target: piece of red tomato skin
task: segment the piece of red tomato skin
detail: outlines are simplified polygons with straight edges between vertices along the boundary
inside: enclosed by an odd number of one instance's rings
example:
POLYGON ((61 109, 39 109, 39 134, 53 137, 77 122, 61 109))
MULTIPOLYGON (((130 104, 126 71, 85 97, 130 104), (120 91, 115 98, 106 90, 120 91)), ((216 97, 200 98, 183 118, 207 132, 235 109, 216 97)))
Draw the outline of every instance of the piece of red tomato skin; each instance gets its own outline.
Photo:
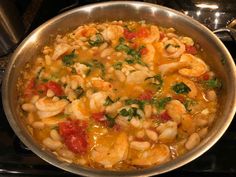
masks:
POLYGON ((186 52, 190 54, 195 55, 197 54, 197 51, 196 47, 188 45, 185 45, 186 52))
POLYGON ((145 38, 149 36, 150 34, 150 33, 149 29, 145 27, 141 27, 137 32, 137 37, 141 38, 145 38))
POLYGON ((91 115, 94 120, 98 122, 103 122, 107 119, 104 118, 105 114, 105 112, 98 112, 96 113, 92 113, 92 115, 91 115))
POLYGON ((148 53, 148 49, 145 47, 146 48, 142 48, 140 51, 141 56, 142 55, 146 55, 148 53))
POLYGON ((60 122, 59 125, 59 133, 62 137, 66 137, 71 135, 74 134, 86 134, 87 122, 79 120, 68 120, 70 121, 60 122))
POLYGON ((50 82, 46 83, 47 88, 52 90, 55 94, 57 96, 62 96, 64 93, 62 89, 61 85, 53 81, 48 81, 50 82))
POLYGON ((73 134, 69 136, 64 139, 64 141, 69 150, 70 150, 75 153, 83 154, 87 152, 88 146, 88 144, 86 136, 83 136, 79 134, 73 134))
POLYGON ((36 92, 35 87, 36 84, 34 79, 33 79, 29 80, 29 81, 24 91, 24 96, 26 97, 30 97, 38 93, 36 92))
POLYGON ((141 100, 146 100, 147 101, 151 100, 154 94, 154 92, 150 90, 146 90, 137 98, 141 100))
POLYGON ((138 35, 134 32, 132 32, 126 29, 124 29, 124 36, 127 40, 131 40, 137 37, 135 36, 138 35))
POLYGON ((171 118, 167 112, 166 110, 165 112, 163 112, 160 116, 162 120, 167 121, 171 120, 171 118))

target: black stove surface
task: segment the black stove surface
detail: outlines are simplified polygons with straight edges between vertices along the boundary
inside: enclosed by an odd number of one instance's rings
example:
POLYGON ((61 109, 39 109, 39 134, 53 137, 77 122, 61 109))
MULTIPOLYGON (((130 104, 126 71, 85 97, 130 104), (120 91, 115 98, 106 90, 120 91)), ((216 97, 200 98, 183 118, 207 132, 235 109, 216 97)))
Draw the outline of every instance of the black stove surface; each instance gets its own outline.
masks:
MULTIPOLYGON (((8 123, 4 113, 1 101, 0 102, 0 176, 12 177, 25 176, 75 176, 70 173, 66 172, 55 167, 44 161, 37 156, 24 146, 11 129, 8 123)), ((173 171, 159 176, 179 176, 177 177, 185 176, 194 177, 203 176, 236 177, 236 120, 233 120, 229 128, 223 136, 213 147, 200 157, 184 166, 173 171)), ((202 23, 212 30, 215 30, 224 27, 232 20, 236 17, 236 9, 235 0, 223 0, 225 1, 216 0, 144 0, 147 2, 163 5, 180 11, 194 18, 202 23)), ((27 30, 26 33, 27 34, 41 24, 56 15, 71 8, 95 2, 102 2, 98 0, 30 0, 15 0, 16 3, 20 11, 27 30)), ((223 41, 233 57, 236 58, 236 53, 234 41, 228 40, 230 41, 223 41)))

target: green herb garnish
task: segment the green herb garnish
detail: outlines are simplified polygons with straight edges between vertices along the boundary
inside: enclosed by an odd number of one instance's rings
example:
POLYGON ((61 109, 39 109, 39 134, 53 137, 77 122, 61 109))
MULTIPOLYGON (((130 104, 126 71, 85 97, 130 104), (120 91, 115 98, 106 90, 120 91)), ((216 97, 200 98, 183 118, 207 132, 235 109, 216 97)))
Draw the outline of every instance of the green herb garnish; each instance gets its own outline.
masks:
POLYGON ((191 106, 196 104, 196 101, 188 98, 184 101, 183 105, 184 103, 185 109, 189 112, 191 112, 190 106, 191 108, 191 106))
POLYGON ((182 82, 178 83, 176 83, 176 84, 172 86, 172 90, 176 92, 174 93, 181 94, 188 94, 191 90, 187 85, 182 82))
POLYGON ((222 84, 220 80, 216 78, 212 79, 209 80, 205 81, 204 82, 204 86, 210 89, 221 88, 222 86, 222 84))
POLYGON ((105 117, 108 122, 108 125, 111 129, 115 124, 115 117, 117 116, 113 117, 107 114, 105 114, 105 117))
POLYGON ((117 70, 121 70, 122 68, 122 62, 118 62, 114 64, 113 65, 114 69, 117 70))
POLYGON ((105 98, 105 103, 102 105, 107 106, 113 104, 114 102, 108 95, 106 99, 105 98))
POLYGON ((159 112, 165 108, 166 104, 170 101, 171 101, 172 98, 170 97, 166 97, 162 98, 159 99, 155 98, 154 97, 151 101, 151 105, 152 103, 156 108, 158 112, 159 112))
POLYGON ((157 75, 150 77, 145 78, 145 80, 153 79, 155 81, 151 83, 157 90, 160 90, 163 84, 163 80, 160 74, 157 74, 157 75))
POLYGON ((133 99, 126 99, 125 101, 125 105, 129 105, 136 104, 140 107, 139 108, 143 110, 145 105, 145 101, 141 100, 133 99))
POLYGON ((104 39, 102 35, 99 33, 97 33, 94 40, 91 40, 91 39, 87 42, 92 46, 100 46, 103 42, 104 44, 104 39))
POLYGON ((70 54, 66 55, 62 58, 62 61, 65 66, 70 66, 74 64, 74 60, 72 60, 78 56, 75 54, 75 50, 73 50, 70 54))
POLYGON ((128 117, 128 121, 129 121, 134 117, 136 117, 140 119, 142 117, 138 114, 137 110, 138 112, 138 109, 134 107, 130 107, 132 108, 125 109, 125 108, 120 111, 119 114, 124 117, 128 117))
POLYGON ((75 88, 75 92, 77 95, 78 100, 80 98, 84 95, 84 91, 82 87, 79 86, 76 90, 75 88))

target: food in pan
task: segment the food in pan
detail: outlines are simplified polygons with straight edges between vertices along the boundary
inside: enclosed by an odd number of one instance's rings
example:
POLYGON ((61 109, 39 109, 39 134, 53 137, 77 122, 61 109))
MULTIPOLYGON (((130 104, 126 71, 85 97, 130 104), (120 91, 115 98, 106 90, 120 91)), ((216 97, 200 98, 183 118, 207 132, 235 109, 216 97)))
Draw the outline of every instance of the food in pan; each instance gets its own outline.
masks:
POLYGON ((80 26, 73 31, 63 35, 57 35, 53 41, 42 49, 42 53, 26 66, 19 79, 17 87, 19 94, 18 101, 22 119, 32 136, 44 148, 53 152, 60 160, 100 169, 125 170, 149 167, 155 165, 159 165, 176 158, 196 147, 207 134, 215 118, 218 106, 217 101, 217 93, 222 84, 206 62, 211 59, 203 49, 190 37, 180 34, 173 28, 166 28, 146 23, 142 21, 138 22, 132 21, 114 21, 102 23, 92 23, 80 26))

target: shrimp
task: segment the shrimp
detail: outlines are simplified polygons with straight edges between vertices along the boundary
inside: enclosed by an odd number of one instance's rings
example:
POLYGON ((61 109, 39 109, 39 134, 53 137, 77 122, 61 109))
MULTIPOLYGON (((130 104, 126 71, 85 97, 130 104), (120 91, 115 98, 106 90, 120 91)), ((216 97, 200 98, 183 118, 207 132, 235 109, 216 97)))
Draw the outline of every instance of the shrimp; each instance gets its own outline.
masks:
POLYGON ((160 124, 156 129, 159 134, 160 134, 158 139, 159 139, 160 142, 166 143, 171 142, 176 138, 177 132, 177 123, 173 121, 168 121, 168 122, 160 124))
POLYGON ((106 145, 100 144, 93 149, 91 153, 91 159, 96 162, 102 165, 106 168, 110 168, 119 162, 124 160, 127 158, 128 152, 128 138, 126 133, 122 132, 123 133, 120 133, 114 141, 115 142, 108 145, 106 145))
POLYGON ((112 84, 108 82, 105 81, 99 77, 97 78, 95 77, 91 79, 91 83, 93 87, 96 87, 94 88, 99 89, 103 91, 107 91, 111 89, 112 88, 112 84))
POLYGON ((64 112, 65 114, 69 114, 72 119, 76 119, 85 120, 89 118, 88 113, 84 110, 86 110, 86 106, 85 104, 86 100, 84 99, 77 99, 73 101, 71 101, 73 102, 68 105, 67 105, 64 112))
POLYGON ((132 165, 143 166, 157 165, 162 164, 170 160, 171 157, 170 152, 170 151, 167 145, 163 144, 159 144, 154 147, 154 148, 143 151, 138 154, 138 158, 130 160, 132 165))
POLYGON ((101 112, 105 110, 104 104, 106 97, 107 99, 108 94, 105 92, 97 92, 93 94, 90 97, 90 109, 94 112, 101 112))
POLYGON ((170 39, 164 42, 163 56, 169 58, 177 58, 181 56, 181 54, 183 54, 185 50, 185 45, 182 43, 176 38, 171 38, 173 39, 170 39))
POLYGON ((154 63, 155 51, 155 49, 152 44, 147 44, 146 47, 148 51, 148 53, 143 56, 143 61, 149 65, 149 66, 153 67, 154 63))
POLYGON ((126 82, 129 83, 139 84, 143 83, 143 82, 145 79, 146 78, 151 76, 152 75, 148 72, 144 70, 142 71, 138 70, 138 71, 131 72, 127 77, 126 82))
MULTIPOLYGON (((67 76, 66 79, 66 83, 68 84, 67 88, 70 88, 74 90, 78 88, 80 85, 83 89, 84 88, 84 84, 85 82, 83 78, 81 77, 83 76, 77 75, 70 75, 72 76, 67 76)), ((65 89, 66 94, 68 93, 70 89, 65 89)))
POLYGON ((180 69, 181 68, 185 67, 186 66, 187 66, 185 62, 171 62, 173 63, 163 64, 158 67, 160 72, 161 72, 162 76, 169 74, 167 73, 172 73, 180 69))
POLYGON ((51 60, 56 60, 57 59, 62 55, 69 51, 71 51, 71 46, 65 43, 62 43, 57 45, 56 44, 55 49, 51 58, 53 59, 51 60))
POLYGON ((74 30, 74 33, 77 38, 82 37, 89 37, 95 35, 98 31, 96 28, 90 25, 89 26, 87 25, 83 25, 85 26, 81 26, 74 30))
POLYGON ((166 105, 166 109, 169 116, 178 124, 181 122, 182 116, 182 115, 186 113, 186 110, 184 106, 180 101, 176 100, 172 100, 166 105))
POLYGON ((123 34, 124 30, 122 26, 116 25, 109 25, 102 33, 103 36, 105 40, 109 41, 118 40, 123 34))
POLYGON ((199 58, 196 57, 190 54, 183 54, 180 59, 180 62, 183 62, 187 64, 189 68, 183 68, 178 71, 180 74, 188 77, 198 77, 202 75, 209 70, 208 66, 206 65, 204 61, 199 58))
POLYGON ((37 112, 40 118, 45 118, 50 117, 56 115, 64 110, 64 109, 68 103, 68 101, 64 99, 57 101, 53 101, 51 98, 45 97, 43 98, 42 98, 37 101, 36 101, 35 105, 38 111, 37 112))
POLYGON ((143 41, 145 43, 149 43, 149 44, 155 41, 158 41, 160 38, 160 33, 158 27, 157 27, 153 25, 151 25, 150 28, 150 35, 149 33, 148 37, 144 38, 143 41))

